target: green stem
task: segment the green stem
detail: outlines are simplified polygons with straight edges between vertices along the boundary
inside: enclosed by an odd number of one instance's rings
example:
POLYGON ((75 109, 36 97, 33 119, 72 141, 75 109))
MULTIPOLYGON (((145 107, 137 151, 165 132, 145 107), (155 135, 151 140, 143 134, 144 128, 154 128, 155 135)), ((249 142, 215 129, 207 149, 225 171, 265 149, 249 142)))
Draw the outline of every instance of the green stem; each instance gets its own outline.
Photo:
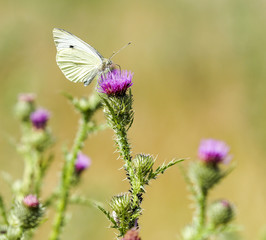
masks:
POLYGON ((69 154, 67 159, 66 160, 65 166, 63 170, 60 188, 59 197, 57 205, 56 214, 55 216, 51 234, 49 240, 59 240, 59 237, 61 233, 64 222, 65 217, 65 213, 69 199, 69 193, 72 180, 72 178, 74 171, 75 163, 77 156, 78 152, 82 149, 84 140, 86 139, 88 134, 87 127, 88 118, 84 115, 83 114, 80 124, 79 130, 75 139, 71 153, 69 154))
POLYGON ((33 176, 34 173, 33 168, 33 160, 30 154, 27 153, 25 156, 24 160, 25 168, 24 166, 23 183, 22 182, 23 189, 22 187, 24 196, 25 195, 29 193, 31 188, 33 176))
POLYGON ((39 197, 41 192, 42 180, 43 176, 41 166, 41 158, 40 153, 36 151, 34 155, 35 156, 34 163, 34 167, 33 165, 34 171, 34 193, 39 197))
POLYGON ((38 196, 41 194, 41 190, 44 176, 45 176, 45 174, 50 165, 53 160, 54 157, 51 153, 45 160, 44 156, 39 155, 39 156, 37 159, 36 167, 35 172, 35 189, 34 191, 37 196, 38 196))
POLYGON ((35 182, 34 193, 38 196, 40 196, 41 189, 43 176, 40 167, 36 168, 37 171, 35 173, 35 182))
POLYGON ((201 189, 200 189, 196 198, 197 202, 196 207, 197 205, 196 214, 196 222, 198 237, 197 239, 201 239, 202 235, 203 232, 205 227, 206 213, 206 202, 207 192, 201 189))

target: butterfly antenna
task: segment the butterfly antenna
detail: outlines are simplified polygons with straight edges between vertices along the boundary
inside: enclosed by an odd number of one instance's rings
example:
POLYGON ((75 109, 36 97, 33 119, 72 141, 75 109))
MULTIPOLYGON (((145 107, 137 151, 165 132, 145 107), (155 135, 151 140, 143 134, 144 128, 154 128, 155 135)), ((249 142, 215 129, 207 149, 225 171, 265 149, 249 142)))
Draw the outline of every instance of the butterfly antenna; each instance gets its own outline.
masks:
POLYGON ((130 42, 129 42, 120 49, 116 52, 113 52, 113 53, 109 59, 110 60, 118 53, 121 51, 129 45, 132 43, 130 42))

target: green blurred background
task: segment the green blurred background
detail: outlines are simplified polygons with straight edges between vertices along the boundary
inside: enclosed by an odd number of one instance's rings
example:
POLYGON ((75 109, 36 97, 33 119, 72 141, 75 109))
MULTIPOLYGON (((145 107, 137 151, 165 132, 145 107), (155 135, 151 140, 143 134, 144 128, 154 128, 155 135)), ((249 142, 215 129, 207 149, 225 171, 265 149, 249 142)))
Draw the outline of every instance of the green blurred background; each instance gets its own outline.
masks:
MULTIPOLYGON (((94 90, 94 86, 85 87, 81 84, 75 84, 65 79, 55 62, 56 52, 52 37, 52 28, 57 27, 68 30, 93 46, 106 58, 130 40, 134 43, 117 55, 113 60, 124 68, 134 71, 134 84, 132 88, 134 96, 135 121, 129 135, 135 153, 150 153, 157 157, 157 164, 170 160, 175 157, 190 157, 195 160, 198 144, 202 138, 210 137, 226 141, 231 147, 233 161, 237 163, 237 168, 226 180, 211 193, 210 199, 227 198, 237 206, 237 216, 236 223, 243 227, 241 232, 245 239, 256 239, 266 226, 266 188, 265 184, 266 156, 266 116, 265 112, 266 98, 266 2, 262 0, 174 0, 118 1, 94 0, 22 1, 2 0, 0 10, 0 76, 1 80, 0 97, 0 132, 1 170, 8 171, 17 179, 21 176, 22 161, 8 141, 9 136, 19 137, 19 128, 13 114, 13 107, 20 92, 35 92, 38 96, 38 103, 52 112, 50 124, 58 141, 55 151, 57 157, 46 180, 44 198, 48 194, 58 180, 58 173, 62 165, 61 144, 70 146, 77 127, 78 115, 59 92, 66 91, 76 96, 87 95, 94 90)), ((145 210, 140 222, 142 239, 175 239, 183 226, 191 221, 191 209, 185 184, 178 167, 174 167, 147 188, 147 192, 143 204, 145 210)), ((123 165, 114 151, 113 132, 109 129, 89 138, 83 151, 92 158, 93 163, 91 168, 83 177, 83 182, 77 192, 99 201, 106 202, 114 195, 127 190, 128 186, 123 171, 118 169, 123 165)), ((72 216, 67 225, 62 239, 114 239, 113 230, 108 229, 108 223, 104 215, 95 209, 75 206, 69 209, 72 216)), ((42 240, 47 239, 50 223, 49 219, 40 229, 35 239, 42 240)), ((1 179, 1 191, 9 201, 11 197, 7 187, 1 179)), ((98 116, 99 121, 105 121, 101 112, 98 116)), ((47 216, 52 217, 51 211, 47 216)))

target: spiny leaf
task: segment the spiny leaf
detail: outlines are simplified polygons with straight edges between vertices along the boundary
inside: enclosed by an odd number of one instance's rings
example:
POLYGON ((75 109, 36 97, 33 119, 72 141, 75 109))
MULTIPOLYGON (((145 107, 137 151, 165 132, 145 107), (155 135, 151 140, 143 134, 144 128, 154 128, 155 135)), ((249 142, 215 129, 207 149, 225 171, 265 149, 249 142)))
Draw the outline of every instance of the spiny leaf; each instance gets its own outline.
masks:
POLYGON ((117 227, 117 224, 115 220, 111 217, 110 212, 105 210, 104 208, 99 205, 96 204, 96 207, 103 212, 108 219, 113 223, 115 228, 117 227))
POLYGON ((183 161, 186 159, 176 159, 178 160, 174 160, 170 161, 166 166, 164 163, 160 166, 151 174, 150 179, 155 179, 159 174, 163 174, 166 170, 172 166, 173 166, 178 163, 183 161))

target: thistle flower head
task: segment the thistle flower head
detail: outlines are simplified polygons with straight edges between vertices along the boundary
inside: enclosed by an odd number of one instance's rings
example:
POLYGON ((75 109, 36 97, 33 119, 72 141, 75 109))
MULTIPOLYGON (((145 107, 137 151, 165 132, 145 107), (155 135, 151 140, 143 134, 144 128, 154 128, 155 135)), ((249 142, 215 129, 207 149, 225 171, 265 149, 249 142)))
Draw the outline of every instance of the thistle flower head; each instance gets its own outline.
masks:
POLYGON ((229 150, 230 149, 228 145, 222 141, 220 141, 212 139, 205 139, 201 141, 198 151, 198 156, 201 161, 206 163, 217 164, 222 162, 225 163, 229 162, 231 158, 228 154, 229 150))
POLYGON ((23 200, 23 202, 26 207, 33 208, 37 208, 39 205, 39 201, 37 197, 34 195, 30 194, 26 196, 25 196, 23 200))
POLYGON ((46 126, 46 124, 50 117, 50 115, 48 111, 44 109, 37 109, 37 110, 33 112, 30 116, 31 121, 33 125, 36 129, 44 129, 46 126))
POLYGON ((34 195, 30 194, 26 196, 21 200, 20 198, 18 201, 15 201, 14 206, 11 212, 11 219, 14 217, 16 220, 18 225, 24 229, 30 229, 35 228, 39 224, 44 213, 44 209, 42 205, 39 201, 37 197, 34 195))
POLYGON ((104 93, 109 96, 124 96, 128 88, 132 86, 132 81, 133 73, 129 72, 126 70, 121 71, 116 69, 115 70, 105 73, 107 74, 102 74, 100 78, 98 83, 99 83, 98 91, 102 93, 104 93))
POLYGON ((75 170, 77 174, 79 174, 91 165, 91 159, 84 154, 80 153, 79 153, 77 157, 77 159, 75 163, 75 170))

